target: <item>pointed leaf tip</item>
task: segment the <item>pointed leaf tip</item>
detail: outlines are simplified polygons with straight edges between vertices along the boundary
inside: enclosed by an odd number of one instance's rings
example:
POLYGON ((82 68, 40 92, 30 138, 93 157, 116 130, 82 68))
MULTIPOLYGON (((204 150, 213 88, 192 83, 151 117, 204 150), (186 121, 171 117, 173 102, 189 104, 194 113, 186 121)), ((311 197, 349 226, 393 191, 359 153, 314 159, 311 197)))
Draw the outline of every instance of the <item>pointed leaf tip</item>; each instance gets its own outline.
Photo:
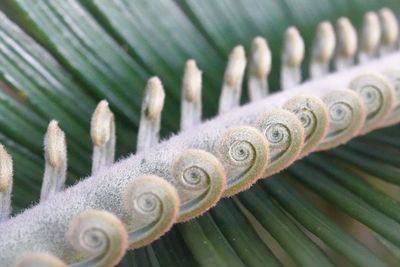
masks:
POLYGON ((345 17, 342 17, 338 19, 337 24, 337 37, 338 52, 340 56, 345 58, 349 58, 353 57, 356 52, 357 46, 357 34, 355 29, 349 19, 345 17))
POLYGON ((114 122, 114 116, 112 112, 109 108, 109 103, 105 100, 101 100, 97 106, 92 116, 91 123, 91 138, 94 145, 100 146, 106 143, 110 139, 111 135, 112 125, 114 122))
POLYGON ((258 76, 260 78, 265 78, 269 73, 271 69, 271 64, 272 58, 270 49, 267 42, 265 38, 261 37, 257 37, 253 39, 253 40, 251 48, 250 63, 249 67, 251 72, 258 76))
POLYGON ((13 164, 11 156, 8 153, 2 144, 0 144, 0 192, 5 192, 9 187, 12 181, 13 171, 13 164))
POLYGON ((363 50, 368 53, 368 52, 372 52, 376 50, 380 42, 381 36, 381 29, 378 16, 375 12, 367 12, 364 16, 362 30, 362 36, 361 45, 363 50))
POLYGON ((391 9, 387 8, 383 8, 379 11, 379 15, 382 29, 382 43, 386 46, 395 46, 398 39, 399 31, 399 27, 398 22, 395 15, 391 9))
POLYGON ((143 101, 142 110, 143 108, 148 119, 153 119, 160 115, 164 105, 165 92, 161 81, 158 77, 153 77, 148 80, 145 91, 145 95, 143 101))
POLYGON ((314 43, 313 54, 314 60, 325 63, 329 61, 332 57, 335 49, 336 42, 336 38, 335 33, 333 27, 331 23, 327 21, 322 21, 318 26, 314 43))
POLYGON ((194 102, 199 99, 201 91, 202 81, 202 73, 197 66, 196 61, 192 59, 191 59, 186 62, 184 74, 183 79, 183 86, 184 96, 186 100, 190 102, 194 102))
POLYGON ((247 62, 246 59, 244 47, 241 45, 237 45, 232 51, 229 57, 228 63, 226 69, 224 77, 225 82, 228 86, 232 88, 236 87, 238 83, 241 83, 246 65, 247 62))
POLYGON ((284 64, 291 67, 296 67, 300 65, 304 57, 305 50, 304 41, 297 28, 293 26, 287 29, 285 33, 284 38, 283 60, 283 64, 284 64))
POLYGON ((59 166, 63 161, 64 163, 67 159, 66 144, 64 132, 58 127, 58 121, 52 120, 49 124, 44 140, 45 154, 45 158, 48 163, 53 167, 59 166))

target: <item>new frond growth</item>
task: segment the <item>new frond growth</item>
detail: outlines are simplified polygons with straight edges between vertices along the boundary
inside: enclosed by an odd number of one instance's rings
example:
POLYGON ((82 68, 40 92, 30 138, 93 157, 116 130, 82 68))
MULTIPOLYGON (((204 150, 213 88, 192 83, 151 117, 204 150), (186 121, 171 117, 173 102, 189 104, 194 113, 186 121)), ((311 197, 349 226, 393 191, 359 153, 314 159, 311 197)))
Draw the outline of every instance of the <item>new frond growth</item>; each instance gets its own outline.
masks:
POLYGON ((165 93, 161 82, 158 77, 153 77, 149 79, 145 89, 145 93, 142 104, 141 114, 138 134, 137 147, 137 152, 140 152, 149 148, 158 143, 159 139, 159 135, 161 118, 161 114, 164 104, 165 93))
POLYGON ((314 79, 326 75, 329 71, 329 65, 334 53, 335 48, 336 44, 336 38, 332 23, 325 21, 319 24, 314 39, 312 50, 311 60, 310 67, 310 76, 314 79))
POLYGON ((304 45, 304 41, 299 32, 297 28, 292 26, 287 29, 284 35, 283 47, 282 52, 282 60, 281 79, 281 89, 285 90, 289 89, 295 86, 301 82, 301 64, 304 58, 305 49, 304 45))
POLYGON ((65 178, 66 180, 67 158, 67 150, 65 136, 64 132, 58 127, 58 122, 53 120, 49 123, 47 131, 45 135, 44 141, 45 157, 45 170, 41 192, 40 200, 43 201, 47 199, 64 188, 65 178))
POLYGON ((201 215, 216 204, 220 198, 232 196, 245 190, 261 178, 266 178, 288 167, 295 161, 314 151, 330 149, 377 128, 400 121, 399 81, 400 73, 397 67, 400 57, 399 51, 388 54, 398 48, 398 25, 393 13, 388 9, 381 9, 378 16, 371 12, 366 14, 358 52, 357 33, 347 17, 337 20, 336 35, 330 22, 321 22, 315 35, 309 67, 311 79, 302 83, 301 69, 305 52, 304 42, 298 30, 292 26, 285 32, 281 60, 281 90, 273 94, 268 93, 268 76, 271 70, 272 55, 267 42, 263 37, 255 37, 249 54, 248 79, 247 83, 252 103, 239 107, 247 59, 243 45, 238 45, 232 50, 226 66, 219 104, 219 116, 201 124, 202 73, 193 59, 186 62, 182 83, 181 132, 165 141, 159 143, 159 133, 165 94, 160 78, 153 77, 148 80, 142 105, 137 145, 137 153, 114 163, 115 145, 115 125, 114 116, 105 100, 100 102, 92 115, 91 134, 93 145, 93 157, 92 176, 63 191, 66 173, 67 159, 65 136, 56 121, 51 121, 45 136, 45 152, 46 166, 42 190, 41 203, 10 219, 10 196, 12 184, 12 160, 0 144, 0 219, 4 221, 0 225, 0 262, 10 267, 22 256, 17 266, 28 266, 29 262, 51 266, 65 266, 65 262, 78 266, 111 266, 117 264, 127 248, 135 249, 148 244, 168 231, 174 223, 186 221, 201 215), (330 73, 330 62, 333 56, 337 72, 330 73), (362 65, 355 66, 357 52, 362 65))
POLYGON ((268 76, 271 70, 272 55, 266 39, 259 37, 254 38, 252 43, 251 48, 249 59, 248 76, 248 88, 250 99, 250 101, 255 101, 263 98, 268 95, 268 76))
POLYGON ((198 68, 195 61, 191 59, 186 62, 185 68, 183 76, 182 86, 181 109, 181 122, 180 124, 181 130, 186 130, 191 128, 201 123, 202 109, 202 93, 202 73, 198 68))
POLYGON ((227 65, 225 70, 223 84, 219 104, 219 114, 224 114, 240 105, 240 98, 242 90, 242 83, 247 62, 244 47, 239 45, 234 48, 231 53, 229 57, 227 65))
POLYGON ((11 194, 13 182, 13 163, 11 157, 5 149, 3 145, 0 144, 0 222, 7 220, 9 218, 11 210, 11 194))
POLYGON ((361 34, 360 43, 359 62, 362 63, 367 61, 377 56, 381 39, 381 29, 379 20, 378 15, 374 12, 367 12, 364 16, 363 24, 361 34))
POLYGON ((110 109, 107 101, 101 100, 97 106, 92 116, 91 123, 91 137, 93 145, 92 166, 92 174, 96 174, 101 168, 109 166, 114 162, 116 137, 114 116, 110 109))
POLYGON ((179 212, 180 202, 176 188, 162 178, 154 175, 146 175, 134 178, 128 185, 123 195, 123 199, 124 207, 129 216, 127 228, 128 230, 128 242, 131 249, 137 248, 147 244, 158 238, 172 227, 173 223, 177 220, 179 212), (147 227, 147 231, 142 230, 147 227))
POLYGON ((336 26, 337 30, 337 45, 335 60, 335 66, 338 71, 349 67, 355 64, 355 56, 357 49, 358 44, 357 33, 349 19, 344 17, 338 19, 336 26))
POLYGON ((380 21, 382 29, 382 36, 381 43, 382 41, 381 50, 381 54, 386 54, 392 52, 398 48, 399 36, 399 27, 398 22, 395 15, 391 9, 387 8, 382 8, 379 12, 380 21))

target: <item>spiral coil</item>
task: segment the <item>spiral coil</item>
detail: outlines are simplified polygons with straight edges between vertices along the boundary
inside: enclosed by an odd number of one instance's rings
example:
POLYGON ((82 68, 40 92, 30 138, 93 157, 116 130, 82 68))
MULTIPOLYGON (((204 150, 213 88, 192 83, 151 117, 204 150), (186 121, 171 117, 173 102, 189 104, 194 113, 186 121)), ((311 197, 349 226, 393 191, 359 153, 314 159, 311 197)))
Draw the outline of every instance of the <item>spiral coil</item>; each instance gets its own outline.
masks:
POLYGON ((227 188, 223 196, 230 196, 239 192, 247 188, 263 175, 268 165, 269 155, 268 144, 265 139, 255 128, 249 127, 240 127, 236 128, 233 128, 225 132, 223 136, 219 140, 215 147, 217 156, 224 166, 227 177, 227 188))
POLYGON ((283 106, 283 108, 288 110, 296 115, 302 124, 304 131, 304 144, 301 152, 299 158, 303 157, 312 152, 325 137, 329 128, 329 122, 328 111, 326 106, 322 100, 316 97, 310 96, 295 96, 288 100, 283 106))
POLYGON ((298 158, 303 148, 304 136, 304 129, 298 117, 292 113, 286 110, 281 109, 279 110, 271 111, 261 115, 257 120, 255 127, 260 130, 265 137, 269 144, 270 158, 269 166, 264 173, 264 177, 267 177, 283 169, 291 164, 294 160, 298 158))
POLYGON ((224 191, 226 184, 226 176, 222 165, 212 154, 201 150, 193 149, 184 152, 178 157, 172 165, 171 170, 172 175, 174 178, 174 184, 179 192, 182 203, 178 221, 185 221, 203 213, 215 204, 219 199, 224 191))
MULTIPOLYGON (((91 133, 94 149, 92 177, 87 184, 99 178, 113 186, 104 187, 98 182, 70 194, 94 195, 110 188, 117 190, 115 199, 104 199, 102 194, 87 201, 79 201, 77 211, 71 210, 59 221, 40 217, 41 205, 37 208, 39 217, 31 220, 44 224, 51 221, 52 231, 62 231, 66 218, 73 218, 66 236, 72 244, 49 251, 45 243, 41 252, 34 250, 15 263, 13 256, 3 260, 8 264, 25 267, 38 265, 60 267, 70 263, 74 266, 111 266, 117 264, 127 248, 134 249, 147 245, 170 229, 175 222, 183 222, 199 216, 215 205, 221 197, 229 197, 245 190, 261 178, 266 178, 288 167, 295 161, 315 151, 330 149, 346 142, 356 136, 400 121, 400 71, 392 68, 400 57, 399 52, 391 57, 375 59, 378 55, 394 51, 398 31, 389 10, 382 10, 379 17, 372 12, 365 15, 361 50, 357 58, 357 35, 348 18, 339 18, 336 37, 331 23, 323 22, 319 26, 309 67, 312 78, 321 77, 320 83, 305 82, 301 86, 301 65, 305 55, 304 41, 296 27, 286 30, 281 73, 283 91, 269 97, 267 77, 271 70, 271 52, 265 38, 256 37, 251 48, 248 87, 252 103, 243 108, 239 107, 242 82, 247 62, 243 45, 235 47, 226 68, 220 101, 220 116, 207 123, 200 125, 201 121, 201 73, 193 59, 187 62, 187 72, 183 80, 184 111, 188 111, 181 123, 183 132, 158 146, 161 115, 165 96, 161 81, 156 77, 151 78, 147 86, 142 108, 142 128, 138 144, 138 154, 122 161, 113 169, 115 142, 115 119, 106 101, 101 101, 93 114, 91 133), (329 83, 330 61, 334 55, 336 38, 337 42, 335 64, 338 74, 346 78, 342 81, 338 79, 336 89, 329 83), (355 64, 355 57, 371 69, 351 72, 351 77, 340 70, 349 68, 355 64), (97 210, 93 208, 105 208, 115 214, 97 210), (158 153, 157 149, 172 150, 167 153, 158 153), (114 201, 116 205, 107 205, 107 201, 114 201), (145 162, 151 156, 151 165, 145 162), (377 23, 380 17, 382 30, 377 23), (117 205, 122 207, 113 211, 117 205)), ((11 158, 0 145, 0 220, 8 220, 10 208, 10 197, 12 181, 12 169, 11 158)), ((45 157, 51 165, 57 165, 58 157, 65 155, 66 163, 66 146, 63 132, 57 128, 57 138, 46 138, 47 149, 45 157), (48 153, 61 149, 63 154, 48 153)), ((10 233, 10 240, 20 238, 17 233, 10 233)), ((0 231, 6 233, 8 225, 3 229, 0 223, 0 231)))
POLYGON ((132 249, 143 246, 152 240, 156 239, 168 230, 176 220, 178 213, 180 204, 178 194, 176 190, 172 185, 162 178, 154 175, 145 175, 133 179, 128 185, 123 196, 125 210, 129 213, 127 221, 132 223, 127 224, 129 239, 129 247, 132 249))
POLYGON ((366 133, 378 127, 381 122, 386 120, 393 107, 395 100, 395 93, 394 89, 392 85, 384 76, 380 75, 373 73, 375 74, 364 74, 354 78, 349 85, 349 88, 357 92, 361 96, 367 109, 367 115, 365 123, 361 133, 366 133))

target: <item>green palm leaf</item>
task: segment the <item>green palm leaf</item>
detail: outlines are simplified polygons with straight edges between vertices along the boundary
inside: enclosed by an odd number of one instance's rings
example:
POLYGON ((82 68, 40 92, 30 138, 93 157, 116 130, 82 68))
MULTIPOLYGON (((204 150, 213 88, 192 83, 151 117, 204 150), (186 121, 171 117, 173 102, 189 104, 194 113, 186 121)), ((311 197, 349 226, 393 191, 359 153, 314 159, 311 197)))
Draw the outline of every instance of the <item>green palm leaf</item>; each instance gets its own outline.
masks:
MULTIPOLYGON (((294 25, 300 30, 307 48, 311 47, 317 25, 324 20, 334 22, 341 16, 348 16, 356 27, 360 29, 364 13, 386 6, 399 13, 400 3, 395 0, 325 0, 321 1, 299 0, 221 0, 217 1, 175 0, 114 0, 58 0, 34 1, 12 0, 0 4, 0 8, 6 15, 1 14, 0 37, 0 141, 13 156, 15 168, 13 206, 14 214, 38 201, 44 163, 42 159, 42 138, 49 120, 57 119, 68 139, 68 183, 73 184, 80 178, 90 174, 91 149, 89 135, 90 116, 98 100, 107 99, 116 115, 118 156, 125 156, 134 150, 137 131, 139 125, 141 101, 146 80, 153 75, 159 76, 165 84, 166 98, 162 121, 162 132, 165 137, 178 131, 181 78, 186 59, 193 58, 204 71, 203 94, 204 118, 216 115, 219 91, 228 54, 235 45, 242 44, 248 49, 254 36, 267 37, 273 56, 273 67, 269 80, 272 89, 279 88, 279 74, 282 37, 287 27, 294 25)), ((400 209, 397 186, 400 185, 398 125, 359 138, 337 149, 312 155, 302 160, 285 171, 232 198, 223 200, 213 209, 199 218, 176 226, 162 238, 145 247, 127 253, 119 266, 367 266, 397 266, 400 245, 400 209), (362 233, 358 235, 351 230, 355 225, 362 233)), ((303 68, 304 77, 308 77, 307 56, 303 68)), ((246 102, 247 94, 242 97, 242 102, 246 102)))

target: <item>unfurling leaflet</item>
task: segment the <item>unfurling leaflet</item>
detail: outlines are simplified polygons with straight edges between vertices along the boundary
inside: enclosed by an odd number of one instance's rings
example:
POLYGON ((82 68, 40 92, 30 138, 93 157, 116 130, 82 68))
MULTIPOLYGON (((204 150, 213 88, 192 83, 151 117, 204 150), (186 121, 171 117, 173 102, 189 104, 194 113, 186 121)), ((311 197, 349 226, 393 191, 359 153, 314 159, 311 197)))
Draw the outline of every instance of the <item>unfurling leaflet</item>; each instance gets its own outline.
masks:
POLYGON ((223 196, 230 196, 245 190, 263 176, 268 165, 269 157, 268 141, 255 128, 246 126, 247 127, 242 127, 232 128, 225 132, 223 136, 218 141, 215 147, 216 154, 222 163, 227 174, 227 188, 223 196))
POLYGON ((258 128, 268 141, 270 154, 270 161, 269 166, 264 173, 264 177, 267 177, 285 168, 298 158, 302 150, 304 142, 304 129, 302 124, 295 114, 283 109, 278 109, 273 111, 267 112, 259 116, 255 124, 256 128, 258 128))
POLYGON ((226 177, 224 168, 215 156, 205 151, 196 149, 189 149, 180 154, 171 166, 171 173, 174 178, 172 182, 179 192, 181 200, 181 208, 178 220, 179 222, 186 221, 203 213, 216 204, 225 190, 226 186, 226 177))
POLYGON ((168 230, 177 219, 180 204, 178 194, 173 186, 163 178, 153 175, 144 175, 133 179, 128 185, 123 196, 124 204, 127 214, 127 226, 129 238, 129 248, 132 249, 145 245, 158 238, 168 230))

